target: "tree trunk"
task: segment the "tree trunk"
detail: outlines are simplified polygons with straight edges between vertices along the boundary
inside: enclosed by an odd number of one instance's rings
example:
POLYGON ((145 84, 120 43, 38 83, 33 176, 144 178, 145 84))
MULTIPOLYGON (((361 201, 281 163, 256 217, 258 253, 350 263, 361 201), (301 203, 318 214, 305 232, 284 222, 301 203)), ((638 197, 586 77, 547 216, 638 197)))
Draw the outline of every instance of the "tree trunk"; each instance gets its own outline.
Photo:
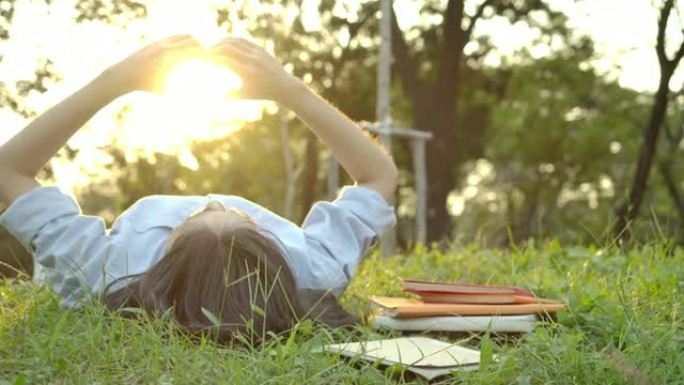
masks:
POLYGON ((412 101, 414 128, 433 132, 433 138, 427 142, 428 204, 427 211, 428 221, 427 242, 441 241, 450 235, 452 225, 450 215, 446 205, 448 195, 455 186, 455 170, 459 170, 466 159, 453 157, 452 152, 469 152, 465 141, 454 141, 460 132, 468 128, 455 124, 458 120, 458 110, 457 102, 460 91, 463 48, 469 39, 476 22, 482 15, 485 9, 493 0, 485 0, 478 8, 465 30, 461 28, 464 17, 464 2, 460 0, 449 0, 445 9, 442 27, 443 40, 440 49, 437 75, 434 80, 428 81, 421 78, 418 60, 411 53, 393 11, 392 16, 392 45, 397 73, 406 94, 412 101))
POLYGON ((427 142, 427 155, 428 183, 427 190, 428 194, 427 207, 427 216, 428 220, 427 233, 427 241, 432 242, 442 240, 450 234, 451 228, 451 219, 446 204, 448 195, 454 185, 453 170, 453 164, 449 161, 450 153, 446 147, 446 142, 436 134, 432 140, 427 142))
POLYGON ((540 185, 534 185, 530 191, 524 191, 524 201, 517 214, 513 219, 513 226, 511 230, 512 237, 509 241, 517 244, 526 241, 535 235, 535 227, 538 217, 539 205, 540 185))
POLYGON ((318 139, 313 132, 309 130, 306 135, 307 144, 304 162, 305 162, 305 166, 303 178, 303 199, 302 214, 301 218, 305 218, 311 207, 318 199, 318 171, 319 167, 318 152, 318 139))
POLYGON ((299 165, 295 166, 295 162, 290 145, 289 126, 287 118, 285 113, 281 111, 279 113, 280 124, 281 144, 284 168, 286 180, 285 192, 283 206, 283 216, 291 220, 294 213, 297 183, 299 177, 304 169, 304 162, 300 162, 299 165))
POLYGON ((617 219, 613 231, 614 235, 620 239, 628 237, 627 226, 637 216, 645 192, 651 167, 656 150, 659 135, 667 111, 670 80, 684 54, 684 41, 680 45, 672 60, 668 58, 665 50, 666 42, 666 32, 669 18, 674 5, 674 0, 666 0, 661 8, 658 23, 658 32, 656 40, 656 49, 660 70, 660 81, 658 89, 654 97, 654 103, 648 124, 645 129, 643 142, 640 148, 637 164, 637 168, 628 199, 616 210, 617 219))
POLYGON ((666 188, 671 197, 679 215, 680 219, 680 226, 684 227, 684 203, 679 192, 675 179, 672 174, 671 166, 669 162, 661 161, 663 162, 659 162, 659 170, 664 182, 666 188))
POLYGON ((644 132, 644 139, 640 148, 635 175, 627 200, 618 208, 616 213, 617 219, 613 231, 614 235, 618 238, 626 238, 628 235, 626 230, 628 225, 637 215, 644 196, 654 156, 656 154, 657 142, 667 108, 669 88, 669 82, 673 72, 663 69, 661 72, 661 80, 657 91, 654 97, 654 104, 649 121, 644 132))
POLYGON ((418 128, 432 130, 434 137, 427 142, 426 152, 427 156, 426 161, 427 165, 428 183, 427 190, 428 194, 427 215, 428 219, 427 236, 428 243, 442 240, 449 236, 452 228, 451 216, 446 205, 447 197, 455 185, 454 169, 462 166, 453 162, 452 151, 460 151, 459 146, 453 142, 453 132, 455 128, 455 97, 452 91, 451 95, 438 95, 429 103, 418 103, 414 109, 415 123, 418 128), (449 108, 440 105, 447 102, 453 106, 449 108))

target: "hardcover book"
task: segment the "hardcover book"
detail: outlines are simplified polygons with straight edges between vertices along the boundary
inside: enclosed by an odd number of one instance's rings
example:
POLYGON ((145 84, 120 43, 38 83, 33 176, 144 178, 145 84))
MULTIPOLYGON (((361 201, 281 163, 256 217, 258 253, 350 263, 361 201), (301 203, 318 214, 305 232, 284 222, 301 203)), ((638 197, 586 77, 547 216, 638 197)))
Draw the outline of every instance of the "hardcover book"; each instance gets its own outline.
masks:
POLYGON ((370 299, 372 305, 381 310, 384 315, 400 318, 427 317, 427 316, 482 315, 504 315, 539 314, 552 313, 564 308, 565 304, 558 302, 554 302, 547 300, 541 302, 529 303, 499 304, 473 304, 429 303, 414 299, 394 297, 372 296, 370 299))
POLYGON ((485 285, 426 281, 405 279, 403 282, 403 291, 419 294, 423 292, 436 293, 471 294, 491 295, 498 294, 503 295, 534 296, 530 292, 522 288, 511 286, 507 286, 485 285))

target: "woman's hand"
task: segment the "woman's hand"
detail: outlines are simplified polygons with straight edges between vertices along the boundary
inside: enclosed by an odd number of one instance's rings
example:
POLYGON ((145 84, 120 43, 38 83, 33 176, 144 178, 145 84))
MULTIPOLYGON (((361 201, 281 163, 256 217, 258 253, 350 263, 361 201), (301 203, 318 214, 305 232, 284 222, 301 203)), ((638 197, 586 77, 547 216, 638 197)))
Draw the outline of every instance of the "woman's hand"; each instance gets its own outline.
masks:
POLYGON ((207 50, 193 37, 189 35, 176 35, 152 43, 135 52, 111 67, 106 72, 121 94, 134 91, 162 92, 163 88, 161 83, 163 74, 174 64, 182 60, 204 56, 207 50))
POLYGON ((220 64, 227 65, 242 78, 243 84, 239 94, 242 98, 255 99, 266 99, 280 102, 287 98, 288 93, 293 91, 300 83, 298 79, 287 73, 280 62, 262 48, 247 40, 240 38, 227 38, 214 45, 211 49, 212 60, 220 64))

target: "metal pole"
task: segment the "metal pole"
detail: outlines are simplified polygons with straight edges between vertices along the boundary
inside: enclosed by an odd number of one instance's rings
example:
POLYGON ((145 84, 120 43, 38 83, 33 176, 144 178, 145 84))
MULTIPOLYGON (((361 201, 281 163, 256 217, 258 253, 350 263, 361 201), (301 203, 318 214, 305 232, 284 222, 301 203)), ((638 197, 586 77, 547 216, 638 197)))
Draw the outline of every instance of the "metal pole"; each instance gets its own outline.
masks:
POLYGON ((427 230, 427 181, 425 157, 425 150, 426 140, 422 138, 412 138, 412 144, 414 171, 416 196, 415 237, 415 243, 425 243, 427 230))
POLYGON ((328 171, 327 186, 328 200, 332 201, 336 198, 339 185, 339 165, 335 157, 331 154, 328 160, 328 171))
MULTIPOLYGON (((381 0, 381 19, 380 29, 381 41, 378 64, 377 75, 378 75, 377 88, 376 120, 379 122, 381 129, 389 130, 392 124, 391 120, 390 99, 391 71, 392 51, 391 42, 391 22, 392 0, 381 0)), ((387 257, 393 254, 396 243, 396 230, 392 227, 383 237, 381 241, 381 253, 383 257, 387 257)), ((390 155, 392 154, 391 134, 381 134, 380 139, 390 155)), ((390 197, 390 204, 394 204, 396 198, 390 197)))

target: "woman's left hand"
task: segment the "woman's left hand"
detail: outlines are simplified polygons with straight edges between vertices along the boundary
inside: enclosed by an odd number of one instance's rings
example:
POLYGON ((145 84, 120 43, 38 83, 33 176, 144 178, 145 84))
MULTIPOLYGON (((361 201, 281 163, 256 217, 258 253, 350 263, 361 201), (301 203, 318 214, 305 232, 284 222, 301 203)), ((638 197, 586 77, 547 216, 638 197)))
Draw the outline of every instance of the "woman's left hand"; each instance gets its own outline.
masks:
POLYGON ((265 99, 277 101, 281 101, 285 99, 288 92, 298 85, 299 80, 285 71, 280 61, 275 58, 259 46, 245 39, 239 38, 227 38, 212 46, 211 55, 214 60, 229 67, 242 78, 243 84, 239 93, 241 97, 252 99, 265 99))

